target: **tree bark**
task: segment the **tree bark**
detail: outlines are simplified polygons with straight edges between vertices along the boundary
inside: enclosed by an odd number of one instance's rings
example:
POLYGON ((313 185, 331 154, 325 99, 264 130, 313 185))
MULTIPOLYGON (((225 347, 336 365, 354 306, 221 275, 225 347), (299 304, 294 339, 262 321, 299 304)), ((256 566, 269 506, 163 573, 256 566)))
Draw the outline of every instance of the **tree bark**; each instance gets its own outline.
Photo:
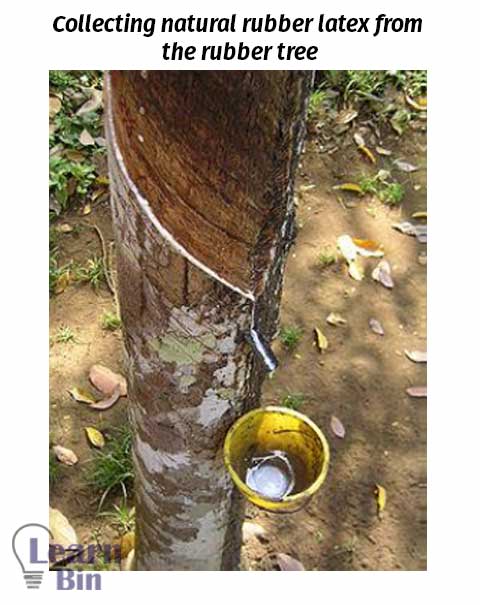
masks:
POLYGON ((254 355, 247 338, 252 328, 261 332, 268 342, 276 332, 285 258, 294 234, 293 180, 304 132, 304 119, 312 72, 286 71, 219 72, 155 71, 112 71, 107 76, 107 127, 114 227, 116 236, 119 298, 127 360, 131 420, 134 434, 135 490, 137 523, 135 557, 137 570, 235 570, 239 566, 243 504, 223 465, 222 446, 226 431, 239 416, 259 404, 261 385, 267 371, 260 357, 254 355))

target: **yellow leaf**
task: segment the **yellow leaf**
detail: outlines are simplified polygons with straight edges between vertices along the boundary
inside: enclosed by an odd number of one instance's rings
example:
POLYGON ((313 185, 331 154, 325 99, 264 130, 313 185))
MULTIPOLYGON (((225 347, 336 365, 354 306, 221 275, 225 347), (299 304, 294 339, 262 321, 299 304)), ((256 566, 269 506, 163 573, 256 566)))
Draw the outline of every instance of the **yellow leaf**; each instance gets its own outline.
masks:
POLYGON ((109 177, 105 175, 98 175, 95 180, 95 184, 102 186, 106 186, 109 185, 109 177))
POLYGON ((340 190, 356 192, 356 193, 363 194, 363 192, 361 188, 358 184, 354 183, 342 183, 344 184, 340 184, 333 187, 334 190, 340 190))
POLYGON ((134 548, 135 540, 135 533, 132 531, 122 535, 120 543, 121 559, 126 558, 130 551, 134 548))
POLYGON ((103 448, 105 444, 105 439, 101 432, 93 427, 86 427, 85 429, 87 437, 90 443, 95 447, 99 448, 103 448))
POLYGON ((324 334, 317 328, 314 328, 315 339, 318 349, 322 352, 328 348, 328 341, 324 334))
POLYGON ((90 404, 96 403, 96 401, 90 393, 86 390, 75 387, 69 390, 70 395, 78 402, 90 404))
POLYGON ((368 147, 367 147, 363 145, 358 147, 359 150, 374 164, 376 163, 376 159, 375 157, 368 147))
POLYGON ((352 240, 358 248, 359 247, 364 248, 368 250, 373 251, 377 250, 381 247, 379 243, 375 241, 357 238, 352 238, 352 240))
POLYGON ((90 214, 92 210, 91 205, 87 203, 83 208, 82 213, 84 216, 90 214))
POLYGON ((55 285, 54 292, 56 294, 61 294, 66 288, 69 284, 71 280, 71 276, 69 271, 66 271, 61 274, 57 280, 55 285))
POLYGON ((415 109, 416 109, 420 111, 425 111, 427 108, 427 98, 425 97, 419 97, 417 101, 416 101, 410 97, 406 93, 405 97, 406 103, 415 109))
POLYGON ((356 238, 352 238, 353 242, 357 248, 359 253, 363 256, 370 257, 382 257, 383 255, 382 246, 378 242, 371 240, 360 239, 356 238))
POLYGON ((327 316, 326 321, 331 325, 337 326, 342 325, 346 325, 347 321, 344 317, 337 313, 333 312, 332 312, 327 316))
POLYGON ((427 219, 427 212, 425 211, 419 211, 421 212, 416 212, 412 214, 412 218, 415 219, 427 219))
POLYGON ((375 494, 377 505, 377 514, 380 514, 384 509, 386 504, 387 494, 385 488, 378 484, 376 484, 375 489, 375 494))
POLYGON ((362 281, 364 277, 364 270, 358 259, 356 259, 348 263, 348 272, 351 277, 357 281, 362 281))

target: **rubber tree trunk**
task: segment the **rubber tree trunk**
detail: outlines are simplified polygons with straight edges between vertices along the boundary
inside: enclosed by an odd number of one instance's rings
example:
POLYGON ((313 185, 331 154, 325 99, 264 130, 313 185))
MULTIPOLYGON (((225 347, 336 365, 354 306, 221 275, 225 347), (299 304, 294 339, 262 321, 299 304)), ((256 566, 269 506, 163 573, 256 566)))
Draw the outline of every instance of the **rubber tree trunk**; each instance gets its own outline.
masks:
POLYGON ((135 557, 137 570, 233 570, 239 567, 243 505, 222 463, 222 445, 227 430, 240 415, 259 404, 261 385, 267 371, 260 357, 255 356, 247 337, 253 326, 269 341, 276 332, 285 258, 292 240, 294 223, 293 180, 303 136, 305 112, 312 72, 288 71, 148 71, 111 71, 106 78, 108 140, 114 226, 116 235, 119 297, 127 359, 131 421, 133 425, 137 524, 135 557))

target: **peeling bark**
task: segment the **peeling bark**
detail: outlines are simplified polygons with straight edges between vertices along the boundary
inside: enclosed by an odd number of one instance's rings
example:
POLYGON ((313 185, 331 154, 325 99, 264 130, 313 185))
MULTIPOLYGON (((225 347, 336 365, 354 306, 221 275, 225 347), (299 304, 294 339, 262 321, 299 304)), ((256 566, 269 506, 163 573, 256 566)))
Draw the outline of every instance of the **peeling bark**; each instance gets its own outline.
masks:
POLYGON ((245 339, 254 324, 269 342, 276 331, 285 259, 294 234, 293 177, 299 156, 311 72, 163 72, 111 72, 107 78, 107 130, 112 191, 112 206, 117 248, 119 298, 125 342, 136 475, 136 567, 140 570, 230 570, 239 568, 243 504, 224 467, 221 450, 226 432, 237 417, 258 405, 265 368, 245 339))

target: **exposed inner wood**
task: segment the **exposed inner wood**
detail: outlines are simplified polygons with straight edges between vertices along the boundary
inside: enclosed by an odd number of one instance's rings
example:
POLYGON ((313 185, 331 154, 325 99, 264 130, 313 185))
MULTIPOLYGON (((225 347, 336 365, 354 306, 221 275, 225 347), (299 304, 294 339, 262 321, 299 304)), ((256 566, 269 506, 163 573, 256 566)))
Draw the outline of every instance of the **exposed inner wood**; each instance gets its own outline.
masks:
POLYGON ((112 114, 116 139, 128 174, 141 194, 148 202, 154 215, 171 236, 202 265, 244 294, 260 292, 263 285, 260 276, 269 263, 269 254, 285 214, 285 189, 290 179, 292 146, 295 134, 289 126, 293 112, 298 112, 298 98, 290 88, 299 86, 298 72, 279 71, 265 72, 231 71, 227 80, 221 71, 138 71, 114 72, 110 74, 112 114))

